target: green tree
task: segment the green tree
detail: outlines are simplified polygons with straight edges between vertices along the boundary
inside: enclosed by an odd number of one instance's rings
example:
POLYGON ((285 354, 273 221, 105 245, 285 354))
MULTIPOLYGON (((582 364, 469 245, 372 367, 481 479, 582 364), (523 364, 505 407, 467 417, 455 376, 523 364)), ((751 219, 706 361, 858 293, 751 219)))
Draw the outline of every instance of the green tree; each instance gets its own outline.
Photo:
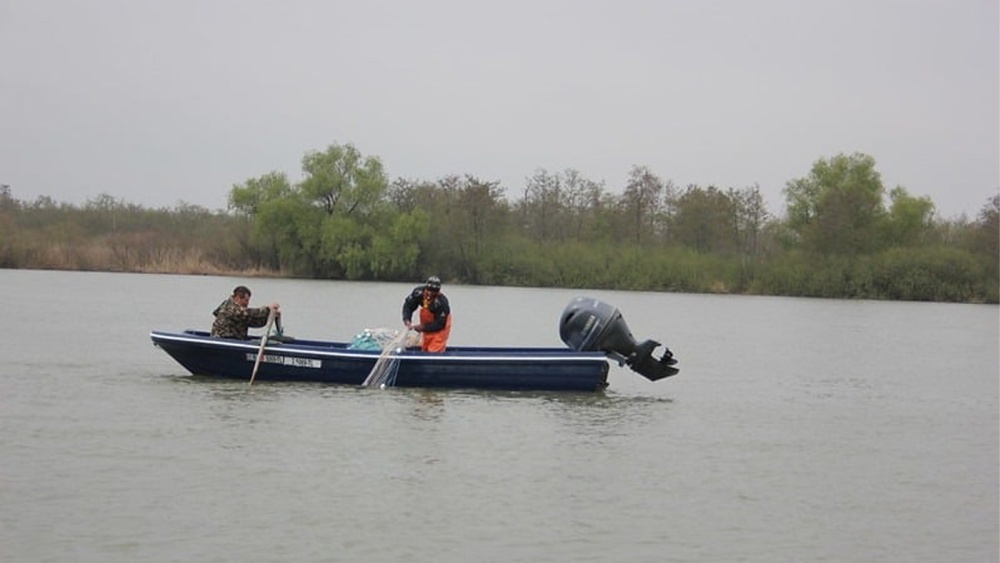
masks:
POLYGON ((712 186, 705 188, 691 185, 675 200, 675 210, 672 222, 673 237, 676 241, 700 253, 715 252, 733 254, 736 249, 734 233, 737 229, 735 207, 727 194, 712 186))
POLYGON ((236 229, 235 238, 253 264, 279 270, 286 268, 299 273, 309 263, 300 254, 297 243, 299 237, 292 228, 294 211, 289 208, 302 205, 284 172, 273 171, 259 177, 249 179, 232 187, 228 197, 228 208, 243 220, 236 229))
POLYGON ((422 246, 427 242, 430 220, 422 209, 415 209, 409 212, 392 214, 390 222, 387 227, 379 230, 373 238, 368 260, 371 273, 374 279, 380 279, 398 281, 420 279, 419 262, 422 246))
POLYGON ((261 204, 272 200, 289 197, 293 191, 286 175, 281 172, 273 171, 257 178, 251 178, 241 184, 234 185, 229 194, 228 201, 228 208, 240 214, 252 216, 257 213, 261 204))
POLYGON ((384 276, 398 269, 398 264, 385 258, 384 248, 391 247, 392 228, 395 218, 385 199, 388 183, 380 158, 364 156, 352 145, 331 144, 325 151, 311 151, 302 158, 303 181, 292 187, 283 173, 273 172, 233 187, 229 198, 230 208, 253 221, 252 247, 261 250, 269 267, 289 270, 300 275, 336 278, 365 279, 377 272, 384 276))
POLYGON ((323 152, 310 152, 302 159, 302 169, 306 177, 299 186, 304 197, 318 205, 329 215, 365 215, 375 212, 388 187, 388 180, 380 159, 373 156, 364 157, 352 144, 343 145, 332 144, 323 152))
POLYGON ((981 208, 974 226, 974 233, 972 237, 972 251, 985 258, 989 270, 994 276, 998 276, 998 266, 1000 266, 1000 194, 992 196, 987 203, 981 208))
POLYGON ((566 233, 569 240, 598 242, 608 240, 608 230, 609 209, 613 208, 610 195, 605 192, 603 183, 596 182, 584 177, 576 169, 567 169, 564 173, 564 197, 563 197, 565 212, 567 216, 566 233))
POLYGON ((829 159, 821 159, 814 164, 809 176, 788 182, 785 190, 789 227, 797 234, 804 248, 824 254, 854 254, 871 252, 880 249, 879 226, 885 212, 883 201, 884 188, 872 157, 859 153, 848 156, 841 154, 829 159))
POLYGON ((927 241, 928 235, 932 232, 933 224, 934 205, 930 199, 926 197, 917 198, 910 196, 906 189, 902 187, 897 187, 890 191, 891 205, 884 224, 884 241, 889 246, 914 246, 927 241))
POLYGON ((738 190, 731 188, 726 193, 733 205, 736 245, 744 256, 755 257, 760 253, 761 236, 765 226, 771 217, 758 185, 738 190))
POLYGON ((656 222, 660 214, 665 183, 647 167, 634 165, 630 171, 628 180, 620 202, 632 240, 636 245, 640 245, 645 241, 652 241, 656 232, 656 222))
POLYGON ((459 279, 472 283, 481 283, 484 278, 483 265, 491 260, 489 256, 502 238, 509 213, 509 208, 498 182, 487 182, 470 175, 462 177, 453 175, 440 179, 432 189, 422 188, 420 199, 427 216, 431 219, 428 226, 427 249, 422 265, 426 271, 433 271, 449 279, 459 279))
POLYGON ((456 185, 459 215, 457 219, 455 236, 459 243, 463 278, 471 283, 482 283, 481 265, 486 259, 487 255, 501 237, 508 213, 508 208, 503 191, 498 182, 486 182, 467 174, 463 181, 456 185))
POLYGON ((295 275, 314 276, 323 270, 323 257, 320 253, 320 226, 325 215, 317 208, 295 194, 267 200, 259 204, 253 226, 253 241, 263 250, 264 264, 267 268, 290 272, 295 275))
POLYGON ((544 169, 537 169, 533 175, 527 180, 519 207, 523 227, 529 236, 540 242, 563 239, 565 218, 563 213, 562 176, 557 173, 551 173, 544 169))

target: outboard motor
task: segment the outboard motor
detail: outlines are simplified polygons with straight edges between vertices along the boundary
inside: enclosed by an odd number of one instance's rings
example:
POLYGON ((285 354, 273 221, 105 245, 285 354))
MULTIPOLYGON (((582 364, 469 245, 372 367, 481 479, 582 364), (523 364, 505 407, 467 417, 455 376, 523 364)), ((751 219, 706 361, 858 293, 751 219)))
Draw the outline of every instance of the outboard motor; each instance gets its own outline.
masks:
POLYGON ((661 359, 653 358, 653 350, 661 343, 651 340, 637 343, 621 314, 617 308, 593 298, 579 297, 571 301, 563 311, 560 322, 560 337, 567 346, 578 351, 602 351, 622 364, 626 364, 634 371, 653 381, 677 374, 679 369, 671 367, 677 363, 670 350, 665 347, 661 359))

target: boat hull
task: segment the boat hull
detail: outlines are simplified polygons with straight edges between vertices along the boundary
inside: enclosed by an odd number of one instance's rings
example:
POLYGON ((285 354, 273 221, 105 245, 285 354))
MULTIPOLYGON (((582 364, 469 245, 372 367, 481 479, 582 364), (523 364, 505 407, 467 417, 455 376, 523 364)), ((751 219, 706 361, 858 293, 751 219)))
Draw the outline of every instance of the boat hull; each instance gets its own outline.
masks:
MULTIPOLYGON (((443 353, 425 353, 418 350, 405 350, 398 353, 398 371, 393 385, 399 387, 425 387, 524 390, 597 391, 606 388, 609 365, 607 356, 600 352, 580 352, 564 348, 492 348, 454 347, 443 353)), ((361 385, 379 357, 380 351, 350 349, 346 343, 309 340, 297 340, 290 342, 268 342, 254 381, 309 381, 334 384, 361 385)), ((196 375, 249 381, 260 346, 260 339, 242 340, 214 338, 202 331, 189 330, 182 332, 151 331, 151 341, 192 374, 196 375)))

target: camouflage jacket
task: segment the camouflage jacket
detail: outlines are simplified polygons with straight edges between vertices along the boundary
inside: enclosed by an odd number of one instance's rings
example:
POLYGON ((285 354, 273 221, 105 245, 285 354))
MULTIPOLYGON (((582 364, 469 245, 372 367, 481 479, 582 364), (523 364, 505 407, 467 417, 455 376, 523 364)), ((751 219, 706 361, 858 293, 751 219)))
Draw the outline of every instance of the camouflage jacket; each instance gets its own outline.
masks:
POLYGON ((235 302, 232 298, 228 298, 213 311, 215 319, 212 326, 211 335, 217 337, 240 339, 248 339, 248 327, 264 327, 267 323, 270 311, 267 306, 253 308, 243 307, 235 302))

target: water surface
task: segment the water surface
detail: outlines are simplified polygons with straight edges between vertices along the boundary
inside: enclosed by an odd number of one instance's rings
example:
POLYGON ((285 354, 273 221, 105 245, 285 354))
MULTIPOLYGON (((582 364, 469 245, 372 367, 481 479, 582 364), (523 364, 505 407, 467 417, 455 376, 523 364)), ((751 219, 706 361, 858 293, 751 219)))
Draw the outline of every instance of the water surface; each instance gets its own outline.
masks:
POLYGON ((399 308, 410 285, 178 276, 0 270, 6 314, 0 326, 0 456, 0 559, 8 561, 633 561, 996 561, 998 556, 998 310, 996 306, 444 286, 455 311, 454 345, 558 345, 558 317, 575 295, 591 295, 618 306, 636 336, 666 342, 679 358, 680 375, 654 383, 614 364, 607 392, 593 394, 361 389, 323 385, 220 382, 190 376, 148 341, 149 329, 208 328, 212 309, 240 282, 252 286, 255 304, 281 301, 289 335, 347 340, 365 327, 398 326, 399 308))

